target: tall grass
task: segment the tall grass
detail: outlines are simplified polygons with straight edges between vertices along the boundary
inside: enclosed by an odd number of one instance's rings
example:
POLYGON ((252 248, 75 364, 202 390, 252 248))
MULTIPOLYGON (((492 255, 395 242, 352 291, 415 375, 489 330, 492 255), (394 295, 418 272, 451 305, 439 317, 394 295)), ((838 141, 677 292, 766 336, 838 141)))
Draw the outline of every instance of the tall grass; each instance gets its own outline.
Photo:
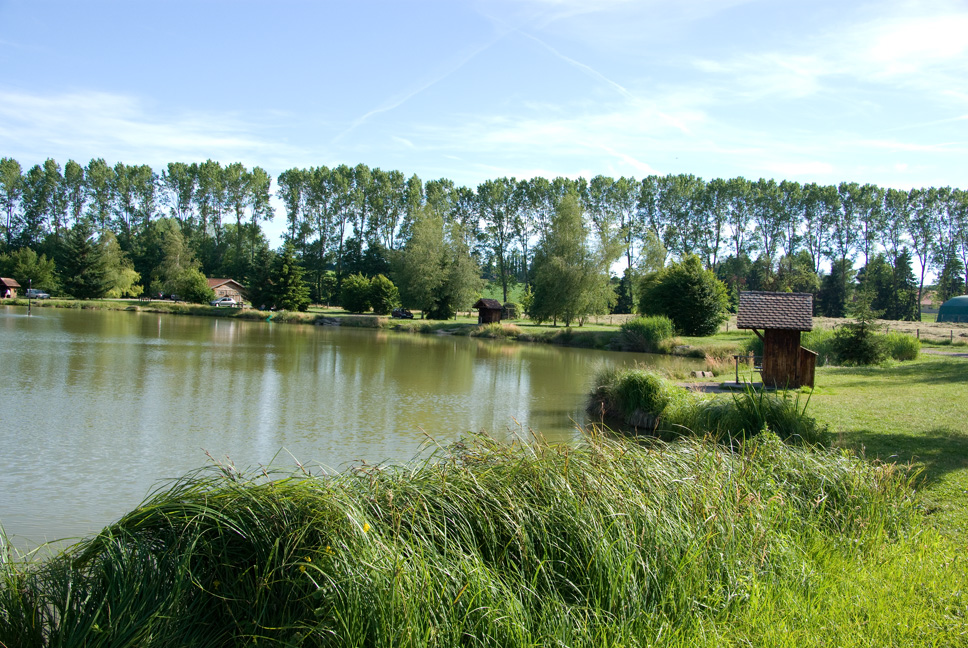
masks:
POLYGON ((731 452, 716 444, 688 439, 671 445, 641 445, 590 435, 580 447, 499 443, 483 437, 439 451, 425 461, 397 467, 366 467, 336 476, 246 477, 232 470, 194 474, 160 493, 98 535, 41 564, 0 564, 0 642, 7 646, 218 646, 233 645, 340 646, 518 646, 689 645, 704 626, 742 608, 754 593, 778 583, 816 580, 810 557, 817 547, 855 557, 880 545, 904 528, 912 510, 905 474, 893 467, 869 465, 847 454, 785 446, 773 435, 764 435, 731 452))
POLYGON ((615 341, 624 350, 652 353, 659 353, 662 349, 662 342, 673 337, 674 330, 672 322, 667 316, 650 316, 631 319, 621 325, 619 334, 615 341))
POLYGON ((683 436, 709 437, 718 440, 731 442, 771 431, 782 439, 814 445, 827 443, 827 430, 806 413, 809 396, 804 399, 800 393, 769 393, 749 387, 740 394, 729 394, 712 397, 691 392, 643 369, 605 369, 597 375, 588 409, 591 414, 613 421, 618 420, 640 431, 654 433, 664 438, 683 436))

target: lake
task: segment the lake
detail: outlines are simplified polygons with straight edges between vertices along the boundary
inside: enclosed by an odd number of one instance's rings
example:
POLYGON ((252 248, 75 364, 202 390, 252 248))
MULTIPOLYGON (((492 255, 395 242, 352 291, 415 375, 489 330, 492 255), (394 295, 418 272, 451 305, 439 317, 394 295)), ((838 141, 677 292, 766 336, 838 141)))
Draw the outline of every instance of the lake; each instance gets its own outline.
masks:
POLYGON ((91 534, 138 505, 159 484, 217 460, 247 469, 267 465, 289 470, 299 463, 335 472, 355 463, 405 462, 430 443, 448 444, 482 429, 501 440, 536 433, 555 443, 577 438, 577 426, 585 422, 586 396, 596 372, 606 365, 677 363, 694 368, 697 362, 635 353, 607 352, 459 337, 132 312, 37 308, 29 318, 24 308, 0 306, 0 521, 13 545, 23 548, 47 541, 91 534))

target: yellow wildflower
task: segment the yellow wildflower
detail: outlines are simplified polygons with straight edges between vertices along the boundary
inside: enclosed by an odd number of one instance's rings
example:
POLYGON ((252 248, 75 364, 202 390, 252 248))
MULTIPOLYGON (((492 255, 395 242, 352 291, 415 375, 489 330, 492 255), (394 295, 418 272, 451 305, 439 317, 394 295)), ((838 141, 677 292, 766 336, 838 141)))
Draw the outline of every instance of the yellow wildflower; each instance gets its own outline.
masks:
POLYGON ((306 567, 305 565, 301 565, 299 566, 299 570, 301 573, 305 573, 306 569, 306 567))
POLYGON ((363 528, 363 532, 365 533, 369 531, 371 527, 370 526, 368 523, 364 523, 363 528))

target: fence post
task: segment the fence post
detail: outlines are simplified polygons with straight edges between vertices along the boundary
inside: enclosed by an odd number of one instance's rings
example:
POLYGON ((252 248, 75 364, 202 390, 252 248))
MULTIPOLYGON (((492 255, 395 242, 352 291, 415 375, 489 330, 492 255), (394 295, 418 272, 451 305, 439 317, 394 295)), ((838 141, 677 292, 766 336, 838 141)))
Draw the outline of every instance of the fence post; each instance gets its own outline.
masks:
POLYGON ((920 328, 916 329, 916 335, 917 339, 920 339, 920 328))

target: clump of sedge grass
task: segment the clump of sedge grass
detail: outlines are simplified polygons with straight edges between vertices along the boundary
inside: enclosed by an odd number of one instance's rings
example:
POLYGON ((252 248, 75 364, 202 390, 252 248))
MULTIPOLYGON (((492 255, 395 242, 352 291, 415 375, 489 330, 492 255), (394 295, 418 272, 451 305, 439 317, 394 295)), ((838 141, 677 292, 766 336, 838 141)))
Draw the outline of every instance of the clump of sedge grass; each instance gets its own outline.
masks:
POLYGON ((895 331, 884 334, 884 341, 887 351, 889 357, 899 361, 908 361, 917 359, 920 354, 921 346, 920 340, 914 336, 895 331))
POLYGON ((809 396, 802 403, 800 392, 793 395, 787 392, 774 394, 748 387, 743 393, 710 397, 694 393, 673 384, 654 373, 640 369, 606 369, 598 374, 588 408, 592 415, 625 423, 638 432, 644 430, 666 438, 681 436, 706 436, 729 442, 771 431, 784 440, 813 444, 827 444, 827 431, 806 413, 809 396))
POLYGON ((470 334, 473 337, 478 337, 496 339, 515 339, 520 337, 522 332, 521 328, 514 324, 510 324, 494 322, 493 323, 483 324, 472 330, 470 334))
POLYGON ((579 447, 499 443, 483 437, 442 450, 422 462, 396 467, 364 467, 334 476, 245 477, 231 468, 194 474, 162 491, 98 535, 40 564, 0 563, 0 643, 9 646, 208 646, 212 645, 387 646, 680 645, 772 584, 816 580, 811 555, 818 548, 851 556, 880 545, 903 529, 912 509, 905 474, 891 467, 869 465, 845 453, 790 447, 768 434, 746 442, 736 452, 699 440, 642 445, 591 435, 579 447))
POLYGON ((674 328, 671 320, 665 316, 649 316, 647 317, 639 317, 626 321, 621 325, 619 334, 616 339, 618 346, 623 350, 653 353, 662 352, 662 343, 673 337, 674 328))

